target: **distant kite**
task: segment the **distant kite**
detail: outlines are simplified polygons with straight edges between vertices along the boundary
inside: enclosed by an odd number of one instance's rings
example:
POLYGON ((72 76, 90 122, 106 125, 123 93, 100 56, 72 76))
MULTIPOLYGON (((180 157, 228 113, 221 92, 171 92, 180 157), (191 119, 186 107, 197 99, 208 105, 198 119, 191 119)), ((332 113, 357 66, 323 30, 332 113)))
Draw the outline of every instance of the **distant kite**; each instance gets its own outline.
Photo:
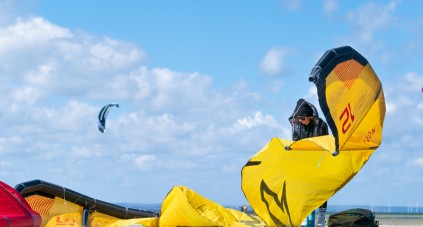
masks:
POLYGON ((98 123, 98 128, 100 132, 104 133, 104 132, 106 128, 106 119, 109 112, 112 107, 115 106, 118 108, 119 108, 119 104, 109 104, 105 106, 100 110, 98 117, 99 122, 98 123))

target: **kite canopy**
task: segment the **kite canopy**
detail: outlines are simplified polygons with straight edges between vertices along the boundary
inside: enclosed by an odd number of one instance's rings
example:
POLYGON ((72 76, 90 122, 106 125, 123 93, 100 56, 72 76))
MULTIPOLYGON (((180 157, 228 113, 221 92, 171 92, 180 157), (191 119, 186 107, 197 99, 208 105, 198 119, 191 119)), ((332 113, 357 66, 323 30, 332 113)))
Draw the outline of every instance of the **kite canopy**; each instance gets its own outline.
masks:
POLYGON ((158 222, 158 218, 159 214, 154 212, 128 208, 98 200, 79 193, 70 189, 41 180, 34 180, 19 184, 15 186, 16 191, 22 195, 34 211, 40 214, 42 219, 42 226, 72 226, 72 223, 79 223, 83 226, 101 226, 101 224, 112 223, 116 224, 120 222, 123 223, 133 223, 144 224, 154 222, 158 222))
POLYGON ((351 47, 346 46, 327 51, 312 70, 309 80, 315 83, 321 109, 333 134, 325 136, 316 137, 295 141, 274 138, 246 163, 242 170, 242 189, 247 199, 254 210, 268 226, 299 226, 304 219, 314 210, 330 198, 354 177, 381 143, 383 123, 385 112, 385 102, 381 82, 366 59, 351 47))
POLYGON ((26 201, 18 192, 8 185, 0 181, 0 226, 21 227, 37 227, 41 225, 41 218, 39 214, 32 210, 30 206, 26 201))
MULTIPOLYGON (((33 226, 57 227, 68 226, 108 226, 112 227, 129 226, 161 227, 186 226, 204 226, 261 227, 265 225, 263 221, 256 215, 249 214, 233 209, 224 207, 204 197, 192 190, 183 186, 176 186, 171 189, 163 201, 161 209, 161 214, 154 212, 135 209, 127 208, 97 200, 81 194, 70 189, 63 187, 41 180, 34 180, 16 185, 15 190, 11 188, 22 200, 25 203, 33 209, 34 216, 34 220, 38 220, 38 224, 33 226)), ((11 225, 16 226, 28 227, 32 225, 27 224, 25 225, 11 225)), ((0 199, 0 212, 4 203, 0 199)), ((33 220, 26 217, 27 222, 33 220)), ((0 217, 0 225, 2 220, 0 217)))
POLYGON ((236 210, 230 208, 226 208, 202 196, 189 188, 182 186, 175 186, 167 195, 162 204, 162 209, 160 219, 160 227, 167 226, 215 226, 248 227, 253 227, 255 226, 260 227, 264 226, 263 221, 255 215, 249 214, 236 210))
POLYGON ((321 59, 316 64, 312 70, 309 80, 315 83, 322 111, 335 138, 336 150, 350 150, 371 148, 374 149, 380 145, 382 137, 382 127, 385 114, 385 106, 384 95, 381 82, 366 59, 351 47, 346 46, 327 51, 321 59))
POLYGON ((98 117, 99 122, 98 123, 98 128, 100 132, 104 133, 104 132, 106 129, 106 120, 109 112, 112 107, 115 106, 118 108, 119 108, 119 104, 107 104, 109 105, 105 105, 100 111, 98 117))

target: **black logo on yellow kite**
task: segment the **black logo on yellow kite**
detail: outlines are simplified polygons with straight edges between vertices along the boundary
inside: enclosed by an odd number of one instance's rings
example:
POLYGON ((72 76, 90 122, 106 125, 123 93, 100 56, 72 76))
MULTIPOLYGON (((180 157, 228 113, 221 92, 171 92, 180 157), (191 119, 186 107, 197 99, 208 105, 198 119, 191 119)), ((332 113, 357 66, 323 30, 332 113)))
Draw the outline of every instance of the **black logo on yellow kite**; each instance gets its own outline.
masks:
POLYGON ((260 165, 261 163, 261 161, 248 161, 245 166, 251 166, 260 165))
POLYGON ((261 199, 266 206, 268 211, 269 215, 274 223, 279 227, 286 226, 286 225, 281 222, 278 217, 283 214, 287 215, 291 224, 291 226, 293 226, 288 206, 288 203, 286 193, 286 181, 284 181, 282 191, 282 195, 280 199, 278 197, 277 193, 273 192, 267 185, 264 181, 265 180, 262 180, 260 186, 261 199), (277 210, 273 209, 271 212, 269 205, 271 203, 276 203, 276 204, 279 209, 280 210, 277 210))
POLYGON ((261 225, 262 223, 259 219, 252 215, 244 213, 246 214, 244 215, 247 215, 251 220, 252 221, 246 220, 240 220, 238 221, 244 225, 254 227, 258 226, 257 227, 261 226, 259 227, 263 226, 261 225))

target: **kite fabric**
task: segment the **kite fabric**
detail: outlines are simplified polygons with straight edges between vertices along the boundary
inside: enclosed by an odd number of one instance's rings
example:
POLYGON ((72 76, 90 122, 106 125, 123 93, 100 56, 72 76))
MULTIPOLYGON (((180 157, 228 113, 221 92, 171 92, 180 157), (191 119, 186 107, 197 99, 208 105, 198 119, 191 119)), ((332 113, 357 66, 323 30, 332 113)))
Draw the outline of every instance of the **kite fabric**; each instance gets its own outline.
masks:
POLYGON ((0 226, 9 227, 39 227, 41 224, 41 216, 37 212, 33 210, 24 198, 16 190, 0 180, 0 226))
POLYGON ((255 212, 269 226, 299 226, 305 218, 347 184, 358 172, 382 142, 382 131, 385 112, 385 102, 381 82, 366 59, 351 47, 346 46, 329 50, 325 53, 312 70, 309 80, 316 85, 320 106, 333 135, 329 135, 303 139, 296 141, 274 138, 249 160, 243 168, 241 186, 245 196, 255 212))
POLYGON ((261 227, 265 226, 264 222, 256 215, 252 214, 248 214, 234 209, 224 207, 204 197, 192 190, 184 186, 174 186, 167 195, 162 204, 160 220, 160 227, 167 226, 213 226, 248 227, 261 227))
MULTIPOLYGON (((243 212, 222 206, 202 196, 196 192, 184 186, 175 186, 169 191, 162 204, 160 213, 136 209, 128 208, 98 200, 64 187, 41 180, 34 180, 21 183, 10 189, 23 199, 20 203, 14 202, 16 204, 27 204, 28 210, 32 209, 34 214, 38 217, 38 223, 34 227, 42 226, 49 227, 76 226, 92 227, 96 226, 119 227, 128 226, 163 227, 190 226, 215 226, 248 227, 264 227, 265 223, 256 215, 243 212)), ((22 217, 28 222, 32 221, 30 214, 24 215, 20 213, 22 217)), ((0 208, 7 203, 0 201, 0 208)), ((12 209, 8 208, 8 213, 12 213, 12 209)), ((13 201, 17 200, 13 197, 13 201)), ((30 225, 26 224, 25 227, 30 225)))
POLYGON ((66 226, 113 226, 112 223, 116 224, 115 226, 122 226, 117 224, 122 223, 143 224, 147 226, 146 223, 158 223, 158 213, 154 212, 123 207, 118 205, 109 203, 89 197, 67 188, 41 180, 34 180, 21 183, 15 186, 15 190, 21 195, 34 211, 38 213, 41 217, 41 226, 51 227, 66 226))
POLYGON ((107 104, 109 105, 105 105, 100 111, 98 115, 98 128, 100 132, 104 133, 106 129, 106 120, 109 112, 111 108, 115 106, 115 107, 119 108, 119 104, 107 104))

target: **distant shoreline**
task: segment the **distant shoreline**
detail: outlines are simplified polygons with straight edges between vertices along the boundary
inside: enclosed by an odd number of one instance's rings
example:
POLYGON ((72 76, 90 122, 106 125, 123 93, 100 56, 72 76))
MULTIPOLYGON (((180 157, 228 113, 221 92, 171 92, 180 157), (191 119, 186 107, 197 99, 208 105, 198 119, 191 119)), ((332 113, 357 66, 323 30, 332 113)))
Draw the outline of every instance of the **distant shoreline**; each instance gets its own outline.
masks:
MULTIPOLYGON (((328 211, 326 214, 326 218, 328 221, 329 215, 345 210, 357 208, 362 208, 366 209, 371 210, 375 213, 375 218, 379 223, 379 227, 388 227, 399 226, 403 227, 408 226, 423 226, 423 207, 415 207, 412 209, 408 207, 404 206, 357 206, 333 205, 328 207, 328 211)), ((156 212, 160 212, 161 208, 161 204, 152 204, 130 203, 116 203, 121 206, 138 209, 156 212)), ((236 206, 232 205, 233 206, 224 206, 224 207, 233 209, 237 210, 241 210, 243 205, 236 206)), ((254 214, 254 212, 251 207, 247 204, 247 213, 254 214)))
MULTIPOLYGON (((399 214, 403 215, 410 214, 410 215, 417 214, 423 214, 423 207, 418 207, 396 206, 380 206, 358 205, 330 205, 329 203, 327 210, 328 213, 334 213, 350 209, 359 208, 367 209, 377 214, 399 214)), ((130 208, 140 209, 154 211, 160 211, 161 207, 160 203, 149 204, 137 203, 115 203, 119 205, 130 208)), ((241 210, 242 205, 228 205, 223 207, 234 209, 237 210, 241 210)), ((247 205, 247 212, 253 212, 251 206, 247 205)))
MULTIPOLYGON (((411 214, 409 215, 416 214, 423 214, 423 207, 418 207, 396 206, 381 206, 359 205, 331 205, 329 204, 327 208, 327 212, 330 213, 334 213, 351 209, 360 208, 370 210, 375 213, 380 214, 411 214)), ((224 207, 240 210, 240 206, 226 206, 224 207)), ((252 209, 248 204, 247 207, 247 211, 252 211, 252 209)))

